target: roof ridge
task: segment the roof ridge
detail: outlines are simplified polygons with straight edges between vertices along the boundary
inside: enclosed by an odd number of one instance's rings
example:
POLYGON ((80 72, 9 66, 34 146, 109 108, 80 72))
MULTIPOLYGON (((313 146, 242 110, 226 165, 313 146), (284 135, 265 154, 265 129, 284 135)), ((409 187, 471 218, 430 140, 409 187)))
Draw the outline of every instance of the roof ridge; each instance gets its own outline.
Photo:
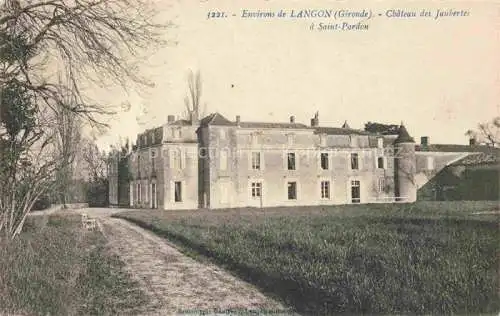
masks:
POLYGON ((213 122, 213 121, 218 113, 219 112, 215 112, 211 114, 212 117, 211 118, 207 123, 207 125, 213 122))

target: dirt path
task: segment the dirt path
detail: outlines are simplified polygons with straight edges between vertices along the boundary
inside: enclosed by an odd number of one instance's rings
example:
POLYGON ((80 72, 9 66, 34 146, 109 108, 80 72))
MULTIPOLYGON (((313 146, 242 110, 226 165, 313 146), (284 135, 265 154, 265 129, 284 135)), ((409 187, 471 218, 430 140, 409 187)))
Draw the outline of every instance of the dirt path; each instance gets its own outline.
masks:
POLYGON ((120 255, 131 275, 138 280, 151 299, 150 303, 144 313, 148 315, 188 315, 189 311, 240 310, 249 309, 255 311, 260 310, 262 314, 276 314, 277 310, 286 311, 283 306, 266 297, 252 286, 232 276, 218 267, 198 262, 182 254, 163 239, 122 219, 103 217, 99 219, 112 248, 120 255))

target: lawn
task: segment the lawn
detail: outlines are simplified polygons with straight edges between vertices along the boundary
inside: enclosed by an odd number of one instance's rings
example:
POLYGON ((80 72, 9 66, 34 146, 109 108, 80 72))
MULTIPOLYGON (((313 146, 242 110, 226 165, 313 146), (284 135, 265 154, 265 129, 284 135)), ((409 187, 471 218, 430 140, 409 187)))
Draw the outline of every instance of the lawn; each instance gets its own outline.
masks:
POLYGON ((43 216, 29 218, 20 237, 8 244, 0 244, 0 314, 37 315, 96 315, 119 314, 126 312, 133 312, 146 303, 146 297, 123 269, 123 264, 106 246, 106 240, 100 232, 87 232, 80 228, 80 218, 76 216, 52 216, 44 220, 43 216))
POLYGON ((149 229, 175 243, 185 252, 201 260, 209 260, 223 266, 304 315, 324 315, 341 313, 398 314, 459 314, 498 313, 500 309, 498 286, 500 232, 498 216, 490 212, 498 208, 498 202, 421 202, 414 204, 372 205, 223 210, 209 211, 134 211, 116 215, 149 229))

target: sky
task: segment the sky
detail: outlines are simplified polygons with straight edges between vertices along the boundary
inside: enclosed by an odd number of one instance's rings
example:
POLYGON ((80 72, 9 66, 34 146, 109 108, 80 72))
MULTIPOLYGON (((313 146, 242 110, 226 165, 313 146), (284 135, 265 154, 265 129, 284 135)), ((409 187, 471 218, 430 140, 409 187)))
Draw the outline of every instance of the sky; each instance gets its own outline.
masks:
POLYGON ((143 61, 142 72, 156 85, 145 92, 128 91, 99 96, 102 98, 131 104, 130 111, 120 113, 110 121, 111 129, 97 141, 103 149, 126 137, 135 140, 137 132, 164 124, 169 114, 180 116, 184 110, 184 98, 187 92, 187 77, 189 69, 200 71, 203 82, 202 102, 207 104, 207 113, 218 112, 232 120, 239 114, 242 121, 288 121, 293 114, 298 122, 308 124, 317 110, 321 126, 341 126, 346 120, 352 128, 362 128, 367 121, 398 124, 403 121, 412 137, 429 136, 431 143, 467 143, 466 131, 500 114, 500 4, 495 1, 439 1, 290 1, 188 1, 156 0, 160 20, 172 22, 175 26, 166 30, 165 37, 171 43, 143 61), (336 20, 325 18, 291 18, 291 12, 309 9, 371 11, 371 19, 343 18, 336 20), (319 23, 356 23, 360 21, 368 26, 368 30, 317 30, 319 23), (431 11, 431 18, 387 18, 387 10, 415 11, 418 15, 422 9, 431 11), (285 18, 242 18, 242 10, 276 12, 282 9, 289 15, 285 18), (434 18, 437 9, 443 10, 468 11, 468 16, 434 18), (206 19, 209 11, 225 12, 228 18, 206 19), (309 28, 315 22, 315 31, 309 28))

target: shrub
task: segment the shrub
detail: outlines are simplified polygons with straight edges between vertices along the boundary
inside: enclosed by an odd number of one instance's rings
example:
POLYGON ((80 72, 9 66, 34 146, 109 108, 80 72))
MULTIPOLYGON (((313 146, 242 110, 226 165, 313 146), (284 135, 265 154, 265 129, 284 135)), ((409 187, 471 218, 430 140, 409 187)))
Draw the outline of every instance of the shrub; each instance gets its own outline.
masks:
POLYGON ((51 202, 49 196, 47 195, 43 195, 38 199, 36 200, 31 210, 43 210, 48 208, 51 206, 51 202))

